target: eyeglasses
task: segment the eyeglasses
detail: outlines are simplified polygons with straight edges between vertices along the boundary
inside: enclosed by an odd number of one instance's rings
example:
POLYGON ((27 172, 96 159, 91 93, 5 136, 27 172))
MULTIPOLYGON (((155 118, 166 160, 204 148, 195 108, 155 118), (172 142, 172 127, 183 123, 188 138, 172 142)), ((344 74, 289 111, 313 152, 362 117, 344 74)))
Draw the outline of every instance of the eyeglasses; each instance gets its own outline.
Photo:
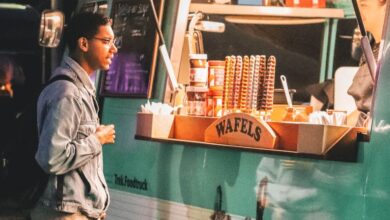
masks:
POLYGON ((102 42, 106 45, 113 46, 114 46, 118 47, 119 43, 119 42, 118 38, 108 39, 110 38, 104 38, 92 37, 92 39, 100 40, 102 42))

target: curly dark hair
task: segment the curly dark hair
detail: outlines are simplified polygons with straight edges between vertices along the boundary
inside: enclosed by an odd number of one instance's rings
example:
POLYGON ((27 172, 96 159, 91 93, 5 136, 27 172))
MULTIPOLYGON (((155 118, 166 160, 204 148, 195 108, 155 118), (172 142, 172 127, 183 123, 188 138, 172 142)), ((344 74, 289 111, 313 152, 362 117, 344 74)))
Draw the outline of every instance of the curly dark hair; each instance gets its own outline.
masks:
POLYGON ((64 38, 65 42, 68 46, 70 51, 76 49, 78 39, 81 37, 86 37, 84 38, 90 39, 97 33, 100 26, 103 26, 111 23, 111 19, 101 14, 97 13, 85 12, 81 12, 83 13, 76 14, 69 22, 65 31, 64 38))

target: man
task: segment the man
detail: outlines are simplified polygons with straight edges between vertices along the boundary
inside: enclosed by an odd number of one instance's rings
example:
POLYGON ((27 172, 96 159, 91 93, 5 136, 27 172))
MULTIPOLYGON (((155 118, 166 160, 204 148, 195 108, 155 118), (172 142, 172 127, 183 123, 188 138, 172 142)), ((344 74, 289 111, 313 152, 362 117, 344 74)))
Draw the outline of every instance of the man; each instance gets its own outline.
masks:
MULTIPOLYGON (((369 113, 371 110, 372 99, 373 89, 374 83, 372 79, 366 62, 365 57, 362 57, 359 67, 358 71, 355 76, 353 80, 352 84, 348 90, 348 94, 352 96, 355 100, 357 108, 361 113, 357 122, 357 126, 369 126, 369 113)), ((364 25, 367 31, 371 33, 376 43, 372 46, 373 53, 376 59, 378 58, 379 49, 384 23, 386 12, 386 0, 357 0, 357 1, 364 25)))
POLYGON ((32 220, 69 220, 104 219, 109 202, 108 188, 103 174, 102 149, 102 144, 114 143, 115 135, 114 125, 99 125, 97 104, 95 98, 95 88, 89 77, 98 69, 107 70, 117 49, 114 44, 114 35, 111 25, 110 19, 99 14, 83 13, 75 16, 69 23, 65 33, 65 39, 70 51, 69 57, 65 57, 60 67, 55 70, 52 78, 61 75, 65 75, 72 80, 57 80, 49 84, 42 92, 38 101, 38 120, 39 146, 35 157, 38 163, 49 176, 48 182, 44 192, 31 214, 32 220))

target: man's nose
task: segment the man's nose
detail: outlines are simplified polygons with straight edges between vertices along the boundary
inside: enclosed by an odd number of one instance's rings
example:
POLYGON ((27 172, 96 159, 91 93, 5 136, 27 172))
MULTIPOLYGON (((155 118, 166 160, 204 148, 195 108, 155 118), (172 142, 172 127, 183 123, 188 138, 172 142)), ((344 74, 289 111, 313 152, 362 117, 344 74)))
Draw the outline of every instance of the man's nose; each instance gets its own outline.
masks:
POLYGON ((118 50, 116 46, 114 45, 116 44, 111 44, 110 52, 111 51, 113 53, 117 53, 118 50))

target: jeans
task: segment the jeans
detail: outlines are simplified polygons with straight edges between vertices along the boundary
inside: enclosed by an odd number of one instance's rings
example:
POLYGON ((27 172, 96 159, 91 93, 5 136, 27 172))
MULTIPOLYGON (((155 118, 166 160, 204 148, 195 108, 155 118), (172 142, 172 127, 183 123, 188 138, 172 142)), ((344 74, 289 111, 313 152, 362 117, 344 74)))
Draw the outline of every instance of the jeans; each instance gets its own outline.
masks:
POLYGON ((97 219, 88 217, 79 212, 73 213, 69 213, 61 212, 42 206, 44 205, 38 204, 31 212, 31 220, 82 220, 104 220, 105 218, 105 214, 101 214, 103 215, 97 219))

